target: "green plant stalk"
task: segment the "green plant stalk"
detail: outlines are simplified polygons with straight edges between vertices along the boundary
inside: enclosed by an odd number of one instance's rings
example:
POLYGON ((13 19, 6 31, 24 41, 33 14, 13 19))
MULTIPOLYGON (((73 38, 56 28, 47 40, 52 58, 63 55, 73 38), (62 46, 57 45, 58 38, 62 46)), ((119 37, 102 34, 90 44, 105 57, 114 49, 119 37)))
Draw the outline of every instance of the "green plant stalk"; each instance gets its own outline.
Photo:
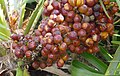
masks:
POLYGON ((110 61, 113 57, 109 54, 105 48, 100 45, 99 46, 100 52, 104 57, 107 61, 110 61))
POLYGON ((18 27, 20 30, 22 27, 23 20, 24 18, 25 12, 26 2, 22 7, 20 18, 19 24, 18 27))
MULTIPOLYGON (((42 13, 43 9, 43 8, 42 6, 39 10, 39 11, 33 23, 32 28, 34 29, 42 13)), ((40 5, 43 6, 43 5, 44 4, 40 5)), ((42 1, 42 3, 43 3, 43 2, 42 1)))
POLYGON ((111 43, 120 45, 120 41, 111 41, 111 43))
POLYGON ((40 0, 32 14, 28 23, 24 32, 24 35, 28 34, 30 30, 35 19, 37 14, 38 14, 39 10, 40 9, 42 0, 40 0))
POLYGON ((115 75, 113 74, 115 74, 115 70, 116 70, 118 65, 120 61, 120 46, 119 46, 114 55, 114 57, 110 64, 109 65, 106 71, 105 76, 115 75), (118 61, 119 62, 114 62, 114 61, 118 61), (112 63, 112 61, 113 61, 113 62, 112 63))
POLYGON ((107 12, 102 0, 99 0, 100 3, 107 17, 110 19, 110 17, 107 12))
POLYGON ((84 53, 83 53, 80 55, 84 57, 82 58, 84 58, 90 63, 97 68, 100 72, 104 74, 106 72, 107 66, 107 65, 97 58, 91 54, 90 54, 86 52, 84 53))

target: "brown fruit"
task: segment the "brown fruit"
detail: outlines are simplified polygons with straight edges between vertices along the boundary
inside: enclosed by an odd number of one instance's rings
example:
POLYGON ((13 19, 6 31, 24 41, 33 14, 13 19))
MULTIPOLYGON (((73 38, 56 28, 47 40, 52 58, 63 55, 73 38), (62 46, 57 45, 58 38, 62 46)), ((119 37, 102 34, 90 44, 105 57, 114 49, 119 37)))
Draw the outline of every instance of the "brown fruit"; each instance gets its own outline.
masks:
POLYGON ((60 47, 59 45, 59 50, 64 53, 65 51, 66 53, 67 45, 67 44, 63 42, 64 43, 61 43, 60 47))
POLYGON ((109 35, 108 32, 101 32, 100 35, 103 40, 105 40, 108 36, 109 35))
POLYGON ((93 46, 94 42, 92 38, 87 38, 85 44, 86 42, 86 45, 90 47, 93 46))
POLYGON ((87 6, 91 7, 94 6, 95 2, 94 0, 86 0, 86 2, 87 6))
POLYGON ((70 38, 66 37, 65 36, 64 41, 68 46, 71 42, 70 38))
POLYGON ((64 60, 63 59, 59 59, 57 62, 57 66, 60 68, 61 66, 62 68, 64 64, 64 60))
POLYGON ((83 5, 78 8, 79 12, 84 14, 88 11, 88 7, 85 5, 83 5))

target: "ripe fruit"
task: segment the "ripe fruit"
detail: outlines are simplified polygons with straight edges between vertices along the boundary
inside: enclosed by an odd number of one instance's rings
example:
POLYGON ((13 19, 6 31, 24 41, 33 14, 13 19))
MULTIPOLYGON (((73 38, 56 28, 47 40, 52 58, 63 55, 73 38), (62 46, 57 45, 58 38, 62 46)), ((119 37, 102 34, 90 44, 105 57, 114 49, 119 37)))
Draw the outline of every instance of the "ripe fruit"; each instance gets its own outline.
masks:
POLYGON ((77 39, 77 33, 74 31, 72 31, 68 33, 68 37, 72 40, 77 39))
POLYGON ((76 32, 77 31, 81 29, 81 23, 76 22, 76 23, 73 24, 73 28, 76 32))
POLYGON ((86 2, 87 6, 91 7, 94 6, 95 2, 95 0, 86 0, 86 2))
POLYGON ((83 5, 78 8, 80 13, 86 13, 88 11, 88 7, 85 5, 83 5))
POLYGON ((25 54, 26 58, 30 59, 32 56, 32 52, 30 51, 26 51, 25 54))
POLYGON ((64 60, 63 59, 59 59, 57 62, 57 66, 60 68, 61 66, 62 68, 64 64, 64 60))
POLYGON ((30 50, 34 50, 36 47, 36 43, 33 41, 28 43, 28 47, 30 50))
POLYGON ((78 36, 81 37, 86 36, 86 31, 84 29, 80 29, 78 32, 78 36))
POLYGON ((62 37, 61 35, 55 35, 54 38, 54 43, 58 44, 59 43, 61 42, 63 38, 62 37))
POLYGON ((38 61, 34 61, 32 64, 32 66, 34 69, 38 69, 39 67, 39 62, 38 61))

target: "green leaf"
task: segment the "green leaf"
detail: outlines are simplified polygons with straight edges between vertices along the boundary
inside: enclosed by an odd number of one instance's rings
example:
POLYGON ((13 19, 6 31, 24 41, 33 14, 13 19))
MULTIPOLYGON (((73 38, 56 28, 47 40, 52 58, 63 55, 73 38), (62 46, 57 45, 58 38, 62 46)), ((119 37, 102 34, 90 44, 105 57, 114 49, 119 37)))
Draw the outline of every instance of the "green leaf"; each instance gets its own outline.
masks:
POLYGON ((97 58, 91 54, 90 54, 86 52, 80 55, 82 56, 90 63, 98 69, 101 73, 105 73, 106 69, 107 69, 107 65, 97 58))
POLYGON ((98 73, 97 74, 95 70, 87 66, 86 65, 75 60, 75 61, 72 62, 71 69, 71 75, 74 76, 105 76, 102 74, 98 73))
POLYGON ((111 41, 111 43, 120 45, 120 41, 111 41))
POLYGON ((99 45, 100 52, 104 57, 107 61, 109 61, 113 58, 107 51, 104 47, 99 45))
POLYGON ((27 69, 25 67, 24 69, 23 76, 30 76, 30 75, 27 69))
POLYGON ((35 19, 37 14, 38 14, 38 13, 41 7, 42 8, 43 6, 44 5, 41 6, 41 5, 44 0, 40 0, 35 9, 32 13, 32 14, 26 28, 24 32, 24 35, 28 34, 35 19))
POLYGON ((119 63, 115 72, 115 75, 120 75, 120 63, 119 63))
POLYGON ((18 61, 17 64, 18 64, 16 72, 16 76, 25 76, 23 74, 23 70, 21 66, 22 64, 23 66, 23 62, 22 61, 18 61))
POLYGON ((23 76, 23 69, 22 71, 21 67, 18 67, 16 71, 16 76, 23 76))
POLYGON ((110 18, 110 17, 107 12, 102 0, 99 0, 100 3, 107 17, 110 18))
POLYGON ((23 21, 25 13, 26 2, 22 7, 21 12, 20 19, 18 27, 19 28, 23 27, 22 26, 23 21))
POLYGON ((5 40, 5 41, 9 39, 10 39, 10 37, 5 35, 4 33, 0 32, 0 38, 1 40, 5 40))
POLYGON ((116 0, 117 3, 119 7, 119 11, 120 9, 120 0, 116 0))
MULTIPOLYGON (((42 13, 43 9, 44 8, 40 8, 38 13, 34 21, 32 26, 33 28, 34 29, 42 13)), ((43 7, 43 4, 42 5, 43 7)))
POLYGON ((95 70, 96 69, 92 67, 87 65, 86 64, 81 62, 77 60, 73 60, 72 62, 72 66, 73 65, 78 68, 83 68, 88 70, 92 72, 99 73, 101 73, 99 71, 95 70))
POLYGON ((0 32, 4 34, 9 37, 10 37, 10 29, 1 24, 0 25, 0 32))
POLYGON ((120 46, 119 46, 114 55, 114 57, 110 64, 109 65, 107 70, 106 71, 105 75, 111 76, 109 75, 114 75, 118 65, 120 61, 120 46), (119 62, 114 62, 114 61, 118 61, 119 62))

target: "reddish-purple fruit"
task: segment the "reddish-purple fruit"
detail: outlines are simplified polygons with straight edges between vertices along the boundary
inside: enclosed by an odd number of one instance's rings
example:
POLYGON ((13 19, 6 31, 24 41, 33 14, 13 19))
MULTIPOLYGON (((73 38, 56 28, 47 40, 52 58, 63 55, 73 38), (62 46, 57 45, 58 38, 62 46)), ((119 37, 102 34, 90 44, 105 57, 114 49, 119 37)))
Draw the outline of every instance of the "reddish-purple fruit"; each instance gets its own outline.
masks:
POLYGON ((86 2, 87 6, 91 7, 94 6, 95 2, 94 0, 86 0, 86 2))
POLYGON ((81 22, 82 18, 82 17, 77 14, 76 14, 74 18, 74 22, 81 22))
POLYGON ((59 43, 61 42, 63 38, 62 37, 61 35, 55 35, 54 38, 54 43, 58 44, 59 43))
POLYGON ((36 36, 40 36, 41 34, 39 30, 35 30, 35 34, 36 36))
POLYGON ((72 42, 74 46, 79 46, 80 44, 80 40, 76 39, 77 40, 73 40, 73 42, 72 42))
POLYGON ((84 29, 80 29, 78 32, 78 36, 81 37, 88 35, 87 34, 85 30, 84 29))
POLYGON ((77 31, 81 29, 81 23, 76 22, 76 23, 73 24, 73 28, 76 32, 77 31))
POLYGON ((21 49, 16 47, 15 50, 15 54, 17 58, 23 58, 24 56, 24 52, 21 50, 19 50, 21 49))
POLYGON ((66 15, 67 17, 68 11, 63 8, 62 7, 61 12, 65 17, 66 15))
POLYGON ((46 68, 47 66, 45 62, 40 62, 39 67, 42 69, 46 68))
POLYGON ((11 38, 14 40, 18 40, 17 41, 21 38, 21 36, 17 34, 13 34, 12 36, 11 34, 11 38))
POLYGON ((32 66, 34 69, 38 69, 39 67, 39 62, 38 61, 34 61, 32 64, 32 66))
POLYGON ((30 51, 26 51, 25 55, 27 59, 28 57, 28 59, 32 58, 32 52, 30 51))
POLYGON ((83 52, 81 48, 79 47, 81 46, 77 46, 76 48, 75 46, 75 51, 77 54, 81 54, 83 52))
POLYGON ((70 18, 74 18, 75 16, 75 12, 73 11, 69 11, 71 12, 68 12, 67 16, 70 18))
POLYGON ((25 51, 24 52, 28 51, 28 47, 24 45, 21 47, 21 50, 25 51))
POLYGON ((72 40, 77 39, 77 33, 74 31, 72 31, 68 33, 68 37, 72 40))
POLYGON ((55 9, 59 9, 60 7, 60 3, 56 1, 55 0, 52 4, 54 8, 55 9))
POLYGON ((28 43, 28 48, 31 50, 35 50, 36 46, 36 43, 33 41, 28 43))
POLYGON ((68 47, 71 52, 74 53, 75 51, 75 46, 72 44, 71 43, 68 47))

